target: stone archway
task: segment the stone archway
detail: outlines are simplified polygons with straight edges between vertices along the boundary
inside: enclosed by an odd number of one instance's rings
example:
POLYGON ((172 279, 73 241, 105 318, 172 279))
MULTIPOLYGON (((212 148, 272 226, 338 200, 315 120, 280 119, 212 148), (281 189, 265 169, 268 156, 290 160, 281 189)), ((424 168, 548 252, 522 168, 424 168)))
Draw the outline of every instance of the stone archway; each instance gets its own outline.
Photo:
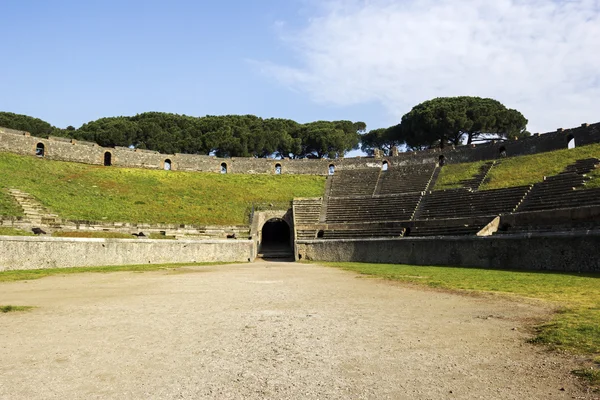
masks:
POLYGON ((289 258, 293 257, 292 232, 288 222, 281 218, 271 218, 264 223, 261 229, 259 251, 259 256, 263 258, 289 258))

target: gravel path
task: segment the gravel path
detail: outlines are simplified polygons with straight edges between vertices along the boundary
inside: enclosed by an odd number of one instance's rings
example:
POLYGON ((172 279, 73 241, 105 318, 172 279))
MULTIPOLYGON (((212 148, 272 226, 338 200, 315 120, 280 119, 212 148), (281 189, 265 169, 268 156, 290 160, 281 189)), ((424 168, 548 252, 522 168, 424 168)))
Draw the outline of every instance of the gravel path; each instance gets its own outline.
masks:
POLYGON ((570 359, 527 344, 522 322, 547 311, 537 306, 495 299, 462 296, 412 288, 359 277, 352 273, 314 265, 263 262, 250 264, 139 273, 82 274, 50 277, 39 280, 0 284, 0 304, 33 305, 40 307, 27 313, 0 314, 0 399, 263 399, 550 399, 595 398, 585 394, 568 372, 575 367, 570 359))

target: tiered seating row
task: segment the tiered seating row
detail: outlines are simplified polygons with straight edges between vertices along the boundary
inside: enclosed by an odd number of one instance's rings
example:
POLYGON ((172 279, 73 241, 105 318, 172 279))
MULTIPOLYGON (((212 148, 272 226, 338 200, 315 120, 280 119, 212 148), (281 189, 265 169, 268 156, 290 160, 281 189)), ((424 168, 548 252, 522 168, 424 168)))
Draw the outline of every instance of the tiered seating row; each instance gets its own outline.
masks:
POLYGON ((317 234, 317 230, 315 229, 302 229, 296 231, 296 239, 299 240, 311 240, 316 238, 317 234))
POLYGON ((464 235, 475 235, 489 223, 492 218, 460 218, 456 219, 428 220, 417 220, 412 223, 412 227, 408 228, 408 229, 404 236, 442 236, 447 235, 451 236, 464 235))
POLYGON ((315 198, 313 199, 295 199, 293 202, 293 208, 295 225, 307 225, 314 224, 318 223, 321 211, 322 203, 322 198, 315 198))
POLYGON ((501 217, 500 225, 498 230, 495 234, 532 233, 533 232, 564 232, 600 229, 600 206, 584 206, 557 210, 557 209, 526 212, 519 212, 501 217))
POLYGON ((362 238, 391 237, 402 237, 406 229, 400 226, 394 227, 370 227, 366 226, 362 228, 339 229, 331 230, 324 230, 322 238, 325 239, 345 239, 362 238))
POLYGON ((430 165, 403 167, 395 167, 386 171, 381 171, 379 184, 380 188, 378 194, 396 194, 416 192, 421 192, 427 190, 436 166, 432 164, 430 165))
POLYGON ((517 211, 535 211, 596 205, 600 205, 600 189, 596 189, 576 190, 584 187, 585 183, 588 179, 584 174, 589 172, 595 168, 600 164, 600 160, 593 158, 579 160, 566 167, 564 171, 558 175, 546 177, 543 182, 534 185, 532 191, 517 211))
POLYGON ((486 177, 490 169, 495 165, 495 161, 491 161, 483 164, 480 168, 479 172, 474 176, 470 179, 459 182, 466 188, 474 190, 478 190, 481 185, 486 177))
POLYGON ((535 185, 531 192, 518 211, 531 211, 557 209, 596 205, 600 205, 600 188, 588 189, 575 189, 578 187, 582 187, 587 179, 584 176, 573 173, 566 173, 556 176, 549 177, 543 182, 535 185))
POLYGON ((529 190, 531 186, 519 186, 510 188, 481 191, 473 191, 466 189, 454 189, 429 192, 423 198, 420 209, 420 219, 430 219, 453 218, 471 216, 476 216, 497 215, 514 211, 529 190))
POLYGON ((380 172, 380 169, 374 168, 369 169, 351 170, 340 171, 332 177, 331 188, 329 196, 334 197, 369 196, 373 194, 377 183, 380 172))
POLYGON ((329 198, 327 206, 326 222, 330 223, 394 221, 410 220, 421 197, 420 193, 402 195, 344 198, 329 198))

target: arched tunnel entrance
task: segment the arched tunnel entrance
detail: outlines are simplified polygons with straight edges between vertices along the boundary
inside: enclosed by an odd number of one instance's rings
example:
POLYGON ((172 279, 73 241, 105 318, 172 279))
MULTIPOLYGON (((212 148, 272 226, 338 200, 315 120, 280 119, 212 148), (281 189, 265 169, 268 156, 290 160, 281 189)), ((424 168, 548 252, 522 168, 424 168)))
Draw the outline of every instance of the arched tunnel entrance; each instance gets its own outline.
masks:
POLYGON ((261 232, 261 239, 259 251, 259 255, 263 258, 288 258, 293 257, 293 251, 291 237, 290 227, 286 221, 280 218, 271 218, 263 226, 261 232))

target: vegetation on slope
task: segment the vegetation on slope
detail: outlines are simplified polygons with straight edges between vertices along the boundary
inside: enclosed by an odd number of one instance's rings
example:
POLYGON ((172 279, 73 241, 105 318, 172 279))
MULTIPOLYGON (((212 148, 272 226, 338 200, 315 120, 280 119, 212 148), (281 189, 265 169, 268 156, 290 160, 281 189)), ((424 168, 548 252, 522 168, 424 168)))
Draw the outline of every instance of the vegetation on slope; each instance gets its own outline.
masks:
MULTIPOLYGON (((600 143, 575 148, 508 158, 502 160, 493 167, 488 174, 487 179, 481 187, 482 190, 503 188, 533 184, 543 181, 544 176, 555 175, 563 171, 566 166, 578 160, 592 157, 600 158, 600 143)), ((436 190, 462 187, 460 181, 471 178, 479 172, 479 168, 484 162, 479 162, 452 164, 443 167, 434 188, 436 190)), ((600 187, 600 171, 596 170, 588 175, 593 179, 586 184, 586 188, 600 187)))
POLYGON ((476 162, 456 164, 452 164, 445 166, 441 169, 435 184, 434 190, 441 190, 459 188, 463 186, 462 181, 471 179, 478 174, 481 166, 488 161, 479 161, 476 162))
MULTIPOLYGON (((600 355, 600 274, 575 274, 547 272, 492 270, 470 268, 418 266, 383 264, 343 263, 325 263, 325 264, 347 270, 391 280, 432 287, 461 291, 496 293, 543 300, 557 306, 559 310, 552 320, 536 328, 536 336, 533 342, 546 344, 554 348, 587 355, 600 355)), ((592 380, 596 374, 600 384, 600 374, 596 369, 585 375, 592 380)))
POLYGON ((324 177, 297 175, 270 175, 222 174, 117 168, 62 162, 4 153, 0 153, 0 188, 17 188, 34 196, 46 207, 64 218, 79 220, 225 225, 246 224, 250 207, 255 203, 274 203, 289 202, 295 197, 322 197, 324 190, 324 177))
POLYGON ((0 187, 0 216, 23 216, 23 210, 16 202, 4 187, 0 187))

